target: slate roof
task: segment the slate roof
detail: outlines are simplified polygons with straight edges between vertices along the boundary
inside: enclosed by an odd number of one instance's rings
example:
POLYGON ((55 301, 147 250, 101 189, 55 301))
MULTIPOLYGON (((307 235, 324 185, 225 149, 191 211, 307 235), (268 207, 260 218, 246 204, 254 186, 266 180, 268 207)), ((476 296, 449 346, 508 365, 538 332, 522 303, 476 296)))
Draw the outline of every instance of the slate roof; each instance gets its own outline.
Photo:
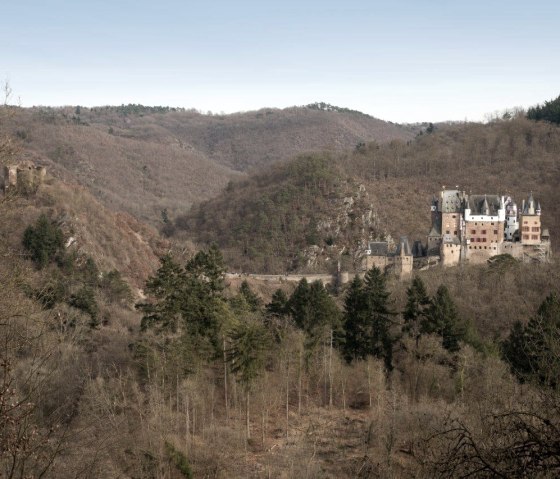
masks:
POLYGON ((367 248, 371 251, 370 255, 375 256, 387 256, 388 252, 388 242, 370 242, 369 244, 369 248, 367 248))
POLYGON ((468 200, 468 206, 471 211, 471 215, 484 215, 497 216, 500 208, 500 196, 496 195, 469 195, 468 200))
POLYGON ((443 213, 458 213, 461 211, 462 197, 460 190, 444 190, 442 193, 442 198, 441 202, 438 206, 439 211, 443 213))
POLYGON ((409 244, 408 239, 406 236, 401 236, 399 243, 396 250, 395 255, 397 256, 401 255, 401 251, 404 256, 412 256, 412 252, 409 244))

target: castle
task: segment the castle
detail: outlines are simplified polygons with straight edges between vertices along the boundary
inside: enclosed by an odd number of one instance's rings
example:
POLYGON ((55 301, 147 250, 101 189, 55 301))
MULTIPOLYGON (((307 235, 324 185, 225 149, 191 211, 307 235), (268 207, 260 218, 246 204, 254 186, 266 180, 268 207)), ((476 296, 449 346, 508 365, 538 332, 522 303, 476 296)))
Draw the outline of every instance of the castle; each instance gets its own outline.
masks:
POLYGON ((370 242, 366 251, 365 264, 366 269, 376 266, 385 270, 392 271, 401 278, 410 277, 413 268, 421 269, 439 263, 446 267, 463 263, 478 264, 487 262, 493 255, 508 254, 524 262, 548 262, 551 255, 550 236, 548 230, 542 228, 540 203, 535 200, 531 192, 527 201, 523 201, 520 209, 510 196, 482 194, 468 194, 457 189, 449 190, 444 188, 439 195, 431 200, 431 219, 432 225, 427 237, 426 246, 416 240, 411 248, 406 237, 402 237, 395 251, 391 251, 389 242, 370 242))

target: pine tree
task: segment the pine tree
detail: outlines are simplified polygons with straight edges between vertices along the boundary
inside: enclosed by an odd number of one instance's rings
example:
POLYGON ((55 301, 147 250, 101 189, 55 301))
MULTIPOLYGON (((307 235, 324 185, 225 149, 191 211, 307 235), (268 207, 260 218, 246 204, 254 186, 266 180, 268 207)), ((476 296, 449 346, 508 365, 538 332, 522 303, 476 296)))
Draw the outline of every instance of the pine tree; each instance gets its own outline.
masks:
POLYGON ((230 342, 231 346, 226 354, 227 360, 229 361, 231 370, 236 376, 243 387, 246 397, 246 424, 247 438, 250 438, 250 395, 253 384, 256 378, 263 372, 269 343, 269 337, 266 330, 260 322, 255 320, 243 321, 234 326, 230 333, 230 342))
POLYGON ((342 349, 344 358, 349 362, 359 359, 365 359, 370 353, 368 346, 367 305, 363 288, 363 281, 356 275, 350 284, 344 302, 344 340, 342 349))
POLYGON ((286 294, 282 289, 277 289, 272 295, 271 302, 266 305, 266 311, 268 315, 279 316, 277 317, 287 314, 287 307, 288 299, 286 294))
POLYGON ((172 257, 168 254, 161 258, 161 265, 154 276, 150 277, 146 283, 145 289, 145 293, 154 300, 146 303, 138 303, 137 307, 143 314, 141 325, 141 329, 145 330, 153 327, 159 330, 175 331, 178 325, 178 321, 182 308, 183 299, 182 294, 185 287, 186 277, 184 271, 178 264, 173 261, 172 257))
POLYGON ((389 298, 390 294, 387 290, 386 279, 379 268, 374 267, 366 273, 364 281, 364 290, 368 307, 368 314, 372 329, 371 340, 371 351, 373 355, 384 359, 386 370, 392 371, 392 357, 393 339, 390 332, 392 321, 391 317, 394 313, 389 308, 389 298))
POLYGON ((295 324, 301 329, 305 330, 310 322, 311 311, 310 300, 309 285, 306 278, 302 278, 293 292, 288 301, 287 306, 288 311, 294 320, 295 324))
POLYGON ((534 379, 542 384, 553 387, 557 387, 559 383, 560 371, 560 300, 556 294, 551 293, 543 302, 538 309, 536 314, 524 328, 519 322, 515 324, 508 338, 502 345, 502 352, 505 358, 510 364, 512 370, 521 381, 534 379))
POLYGON ((23 241, 23 245, 31 254, 33 260, 39 269, 45 267, 49 262, 53 260, 59 255, 63 253, 64 242, 62 231, 46 217, 43 213, 37 220, 34 226, 28 226, 24 232, 23 241))
POLYGON ((450 352, 455 352, 460 349, 459 342, 465 337, 465 329, 459 319, 455 304, 452 299, 448 289, 445 285, 441 285, 438 289, 433 299, 425 319, 422 323, 422 332, 429 333, 435 333, 442 337, 442 346, 450 352))
POLYGON ((404 324, 402 328, 404 333, 406 333, 415 338, 416 338, 417 343, 420 336, 421 326, 422 321, 424 321, 431 303, 430 299, 426 291, 425 285, 420 277, 415 276, 410 286, 407 290, 407 302, 403 314, 404 324))
POLYGON ((250 286, 245 279, 241 284, 239 292, 246 302, 251 312, 255 312, 259 310, 262 304, 262 300, 258 295, 253 292, 250 286))
POLYGON ((343 354, 347 361, 351 361, 355 359, 365 359, 369 356, 383 358, 387 371, 392 370, 392 355, 393 339, 390 331, 392 323, 391 317, 393 313, 389 310, 389 294, 387 290, 385 278, 380 270, 375 267, 367 272, 363 282, 356 276, 352 282, 345 299, 344 336, 343 354))

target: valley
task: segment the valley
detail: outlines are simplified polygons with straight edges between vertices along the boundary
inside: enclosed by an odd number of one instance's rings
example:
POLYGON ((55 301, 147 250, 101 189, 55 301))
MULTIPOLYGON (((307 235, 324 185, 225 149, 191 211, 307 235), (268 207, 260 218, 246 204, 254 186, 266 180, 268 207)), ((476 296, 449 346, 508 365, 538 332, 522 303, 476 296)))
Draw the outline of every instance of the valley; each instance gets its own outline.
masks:
POLYGON ((0 467, 1 477, 181 479, 185 478, 310 478, 557 477, 559 472, 560 274, 555 256, 559 243, 560 127, 555 122, 530 119, 523 114, 482 123, 394 125, 348 109, 317 104, 280 110, 269 109, 230 115, 206 115, 190 110, 143 106, 40 108, 0 107, 0 160, 8 168, 0 203, 0 467), (529 264, 504 253, 487 260, 413 270, 413 274, 400 278, 376 268, 362 270, 369 242, 398 242, 401 234, 428 244, 433 196, 457 186, 473 197, 484 193, 526 198, 531 192, 542 207, 542 226, 551 232, 551 261, 529 264))

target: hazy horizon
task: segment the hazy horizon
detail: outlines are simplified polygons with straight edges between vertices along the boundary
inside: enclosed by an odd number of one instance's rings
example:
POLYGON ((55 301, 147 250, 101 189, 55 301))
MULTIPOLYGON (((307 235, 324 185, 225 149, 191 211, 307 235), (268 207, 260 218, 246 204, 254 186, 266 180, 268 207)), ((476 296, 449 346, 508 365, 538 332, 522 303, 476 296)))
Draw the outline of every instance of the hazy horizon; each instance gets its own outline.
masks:
POLYGON ((519 106, 524 108, 558 96, 559 63, 552 59, 560 57, 560 39, 556 26, 560 5, 551 1, 536 1, 529 7, 524 1, 473 2, 449 5, 434 1, 397 3, 350 1, 342 6, 333 1, 235 2, 218 1, 203 5, 171 1, 157 3, 102 0, 81 4, 58 0, 40 2, 33 0, 5 6, 6 21, 0 39, 8 47, 0 64, 0 79, 7 79, 23 106, 114 105, 133 103, 189 108, 205 112, 228 113, 304 105, 320 101, 357 110, 384 120, 402 123, 450 121, 481 121, 492 112, 519 106))

